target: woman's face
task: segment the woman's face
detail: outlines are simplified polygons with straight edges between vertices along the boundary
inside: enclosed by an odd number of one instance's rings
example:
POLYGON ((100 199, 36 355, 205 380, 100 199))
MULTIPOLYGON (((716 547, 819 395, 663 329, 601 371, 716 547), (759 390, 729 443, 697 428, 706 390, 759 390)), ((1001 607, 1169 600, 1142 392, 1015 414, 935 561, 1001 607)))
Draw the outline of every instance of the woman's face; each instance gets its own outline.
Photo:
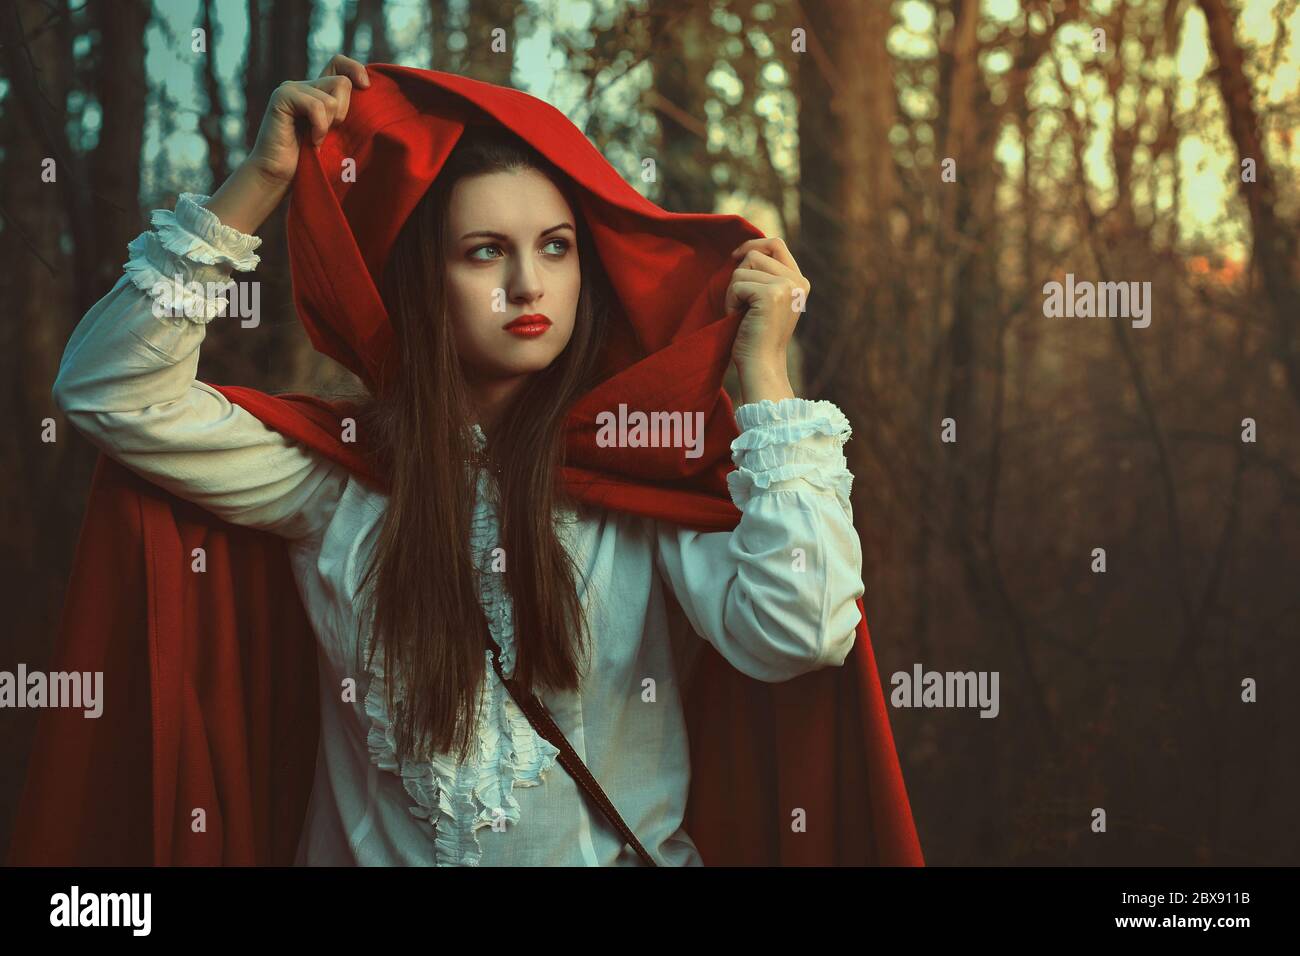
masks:
POLYGON ((456 344, 465 373, 470 382, 512 379, 546 369, 562 352, 572 336, 581 283, 574 214, 563 195, 544 174, 527 169, 476 175, 461 179, 453 189, 449 205, 446 268, 447 296, 456 344))

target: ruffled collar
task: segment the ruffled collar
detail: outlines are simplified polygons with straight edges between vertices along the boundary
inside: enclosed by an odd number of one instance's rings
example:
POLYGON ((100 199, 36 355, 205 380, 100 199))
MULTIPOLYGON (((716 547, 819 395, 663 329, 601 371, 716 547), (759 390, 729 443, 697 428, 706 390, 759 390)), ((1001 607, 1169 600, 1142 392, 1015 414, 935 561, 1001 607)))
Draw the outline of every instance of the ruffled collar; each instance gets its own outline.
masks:
MULTIPOLYGON (((486 676, 481 688, 476 735, 465 763, 458 765, 452 757, 440 753, 429 759, 397 759, 394 732, 386 704, 387 676, 378 653, 371 667, 365 709, 369 725, 367 743, 372 760, 380 769, 400 775, 407 793, 416 803, 408 808, 434 841, 436 866, 478 865, 483 852, 476 831, 487 826, 506 828, 520 821, 520 806, 512 792, 515 787, 539 786, 555 763, 560 750, 538 735, 494 672, 490 649, 484 648, 486 676)), ((499 647, 503 674, 512 677, 516 659, 511 599, 494 552, 499 546, 499 524, 486 473, 480 468, 476 478, 476 502, 472 525, 473 550, 479 574, 480 596, 491 634, 499 647)), ((477 423, 472 430, 480 451, 487 440, 477 423)), ((366 652, 368 659, 370 639, 368 634, 366 652)))

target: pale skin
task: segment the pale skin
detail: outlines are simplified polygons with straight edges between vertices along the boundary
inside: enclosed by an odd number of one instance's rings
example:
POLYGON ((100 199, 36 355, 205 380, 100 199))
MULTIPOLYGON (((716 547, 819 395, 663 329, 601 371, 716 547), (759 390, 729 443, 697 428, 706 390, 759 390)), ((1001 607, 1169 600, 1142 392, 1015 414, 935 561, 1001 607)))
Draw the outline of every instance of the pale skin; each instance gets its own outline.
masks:
MULTIPOLYGON (((565 349, 573 330, 580 287, 580 273, 573 212, 552 181, 534 170, 467 177, 452 190, 447 241, 446 283, 458 349, 480 425, 488 432, 530 375, 547 367, 565 349), (541 313, 553 324, 543 334, 528 339, 504 330, 503 325, 520 316, 541 313), (486 230, 498 236, 472 235, 486 230)), ((347 115, 354 89, 364 90, 371 84, 363 64, 336 54, 316 81, 285 81, 274 92, 250 154, 212 196, 206 207, 224 223, 245 233, 255 233, 284 198, 296 172, 301 146, 298 124, 304 125, 314 147, 347 115)), ((787 351, 798 317, 796 289, 805 300, 811 287, 781 238, 765 237, 747 241, 731 252, 737 263, 724 299, 728 314, 744 312, 732 351, 745 403, 795 397, 787 375, 787 351)))
POLYGON ((503 410, 531 375, 548 367, 565 349, 574 329, 581 282, 574 213, 561 193, 547 177, 532 169, 465 177, 452 190, 446 237, 445 283, 458 352, 480 425, 489 432, 503 410), (538 337, 519 337, 503 329, 507 323, 526 315, 543 315, 553 324, 538 337))

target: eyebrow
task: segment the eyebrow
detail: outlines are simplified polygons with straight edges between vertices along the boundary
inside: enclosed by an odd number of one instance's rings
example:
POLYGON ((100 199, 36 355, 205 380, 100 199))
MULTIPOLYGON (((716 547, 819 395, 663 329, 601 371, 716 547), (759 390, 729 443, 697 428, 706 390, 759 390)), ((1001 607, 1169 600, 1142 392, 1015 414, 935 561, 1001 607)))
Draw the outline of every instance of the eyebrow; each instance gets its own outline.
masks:
MULTIPOLYGON (((476 230, 464 234, 460 237, 462 241, 474 237, 484 237, 491 238, 502 241, 509 241, 510 237, 497 232, 485 230, 476 230)), ((572 230, 576 233, 575 227, 571 224, 567 222, 562 222, 547 229, 541 232, 539 236, 545 236, 553 232, 566 228, 572 230)))

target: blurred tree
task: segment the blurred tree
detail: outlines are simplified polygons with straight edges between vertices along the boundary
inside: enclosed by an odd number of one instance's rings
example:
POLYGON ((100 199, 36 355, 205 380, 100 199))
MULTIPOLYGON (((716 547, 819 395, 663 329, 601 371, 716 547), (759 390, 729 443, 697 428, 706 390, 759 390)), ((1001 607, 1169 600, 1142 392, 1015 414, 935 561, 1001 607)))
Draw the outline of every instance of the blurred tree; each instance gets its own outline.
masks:
POLYGON ((1272 164, 1262 141, 1250 84, 1244 71, 1242 54, 1234 35, 1234 22, 1223 0, 1199 0, 1206 18, 1210 40, 1218 62, 1217 77, 1228 115, 1229 129, 1238 154, 1238 173, 1242 172, 1240 164, 1250 160, 1255 166, 1255 181, 1248 183, 1238 176, 1237 181, 1248 211, 1253 231, 1251 246, 1255 265, 1263 278, 1264 289, 1272 307, 1277 329, 1275 348, 1285 370, 1293 398, 1300 403, 1300 337, 1296 334, 1300 319, 1300 282, 1296 272, 1297 230, 1295 222, 1284 227, 1276 212, 1277 195, 1272 164))
MULTIPOLYGON (((231 171, 224 131, 226 113, 216 61, 217 27, 213 17, 214 0, 203 0, 201 11, 201 26, 206 36, 207 52, 198 58, 199 85, 206 99, 207 108, 199 117, 199 130, 206 144, 207 162, 212 183, 219 185, 227 179, 231 171)), ((139 97, 140 108, 143 112, 144 97, 139 97)))

